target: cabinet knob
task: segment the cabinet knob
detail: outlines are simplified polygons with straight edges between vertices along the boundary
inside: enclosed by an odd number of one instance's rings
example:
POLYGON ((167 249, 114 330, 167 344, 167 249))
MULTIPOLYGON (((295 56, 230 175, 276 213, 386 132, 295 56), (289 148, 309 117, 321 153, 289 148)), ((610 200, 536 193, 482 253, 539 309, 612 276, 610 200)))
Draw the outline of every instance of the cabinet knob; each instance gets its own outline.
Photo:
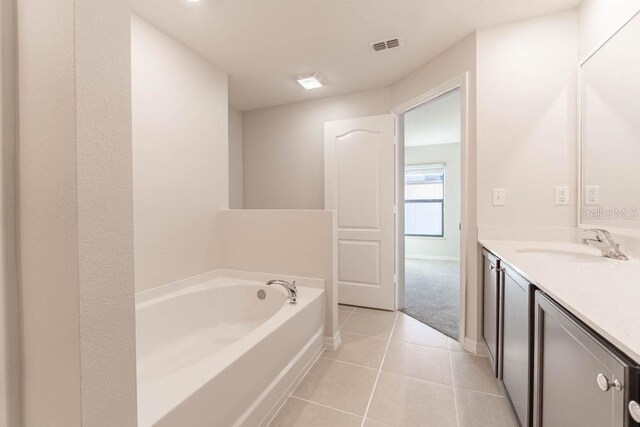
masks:
POLYGON ((630 415, 634 421, 640 423, 640 405, 638 402, 634 401, 630 401, 628 406, 630 415))
POLYGON ((613 387, 614 389, 619 391, 622 389, 622 385, 619 380, 615 379, 611 382, 604 374, 600 373, 597 376, 597 382, 598 386, 601 390, 605 392, 609 390, 609 389, 613 387))

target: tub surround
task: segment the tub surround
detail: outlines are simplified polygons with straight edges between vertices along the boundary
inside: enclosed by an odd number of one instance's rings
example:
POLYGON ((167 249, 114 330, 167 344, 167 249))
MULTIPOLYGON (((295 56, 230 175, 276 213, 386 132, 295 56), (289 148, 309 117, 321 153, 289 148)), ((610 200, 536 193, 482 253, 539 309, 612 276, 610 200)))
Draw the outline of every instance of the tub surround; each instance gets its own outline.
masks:
POLYGON ((626 261, 618 261, 602 257, 599 250, 589 246, 572 242, 538 242, 527 240, 500 240, 480 239, 479 243, 512 267, 590 327, 636 362, 640 362, 640 330, 637 326, 640 289, 637 278, 640 277, 640 260, 636 258, 626 261))
POLYGON ((316 360, 323 348, 324 290, 315 279, 294 278, 300 285, 316 285, 316 287, 299 286, 297 304, 289 304, 284 289, 264 286, 263 274, 232 271, 215 271, 137 294, 138 399, 139 425, 247 426, 259 425, 272 416, 296 382, 316 360), (266 290, 266 298, 260 300, 257 295, 258 290, 266 290))

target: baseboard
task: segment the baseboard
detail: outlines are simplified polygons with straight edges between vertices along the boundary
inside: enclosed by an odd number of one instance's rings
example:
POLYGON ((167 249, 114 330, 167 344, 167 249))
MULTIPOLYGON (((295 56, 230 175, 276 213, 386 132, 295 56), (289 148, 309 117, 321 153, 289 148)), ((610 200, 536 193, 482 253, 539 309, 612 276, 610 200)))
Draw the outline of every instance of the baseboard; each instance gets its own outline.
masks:
POLYGON ((234 427, 267 426, 275 416, 293 391, 318 359, 324 350, 322 337, 323 331, 321 328, 308 342, 283 370, 279 375, 256 400, 240 419, 234 423, 234 427))
POLYGON ((486 356, 486 351, 485 347, 483 343, 471 340, 467 338, 465 338, 463 344, 463 348, 468 351, 474 354, 481 356, 486 356))
POLYGON ((329 337, 325 336, 324 339, 324 348, 333 351, 337 350, 341 343, 341 338, 340 331, 337 331, 335 335, 333 337, 329 337))
POLYGON ((420 255, 405 255, 406 260, 407 259, 422 260, 431 260, 450 261, 460 261, 459 257, 438 256, 420 255))

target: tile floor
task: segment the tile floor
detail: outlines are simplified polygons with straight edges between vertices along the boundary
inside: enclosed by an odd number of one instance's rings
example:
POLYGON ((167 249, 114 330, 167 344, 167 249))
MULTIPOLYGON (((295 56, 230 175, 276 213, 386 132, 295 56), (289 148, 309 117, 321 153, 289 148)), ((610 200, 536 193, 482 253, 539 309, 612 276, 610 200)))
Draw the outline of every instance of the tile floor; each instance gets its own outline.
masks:
POLYGON ((337 351, 325 351, 291 395, 271 423, 271 427, 334 427, 427 426, 490 427, 514 426, 507 404, 492 373, 487 358, 468 353, 454 340, 402 313, 381 311, 340 305, 338 309, 342 343, 337 351))

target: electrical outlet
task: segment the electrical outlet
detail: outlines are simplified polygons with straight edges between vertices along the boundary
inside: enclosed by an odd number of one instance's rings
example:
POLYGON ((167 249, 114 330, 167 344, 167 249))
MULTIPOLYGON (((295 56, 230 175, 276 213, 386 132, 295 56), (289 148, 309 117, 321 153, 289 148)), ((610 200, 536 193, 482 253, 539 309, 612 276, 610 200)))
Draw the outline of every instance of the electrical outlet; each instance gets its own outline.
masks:
POLYGON ((569 187, 556 187, 555 192, 555 204, 558 206, 569 205, 569 187))
POLYGON ((505 206, 506 204, 506 190, 503 188, 494 188, 493 191, 493 196, 492 200, 493 202, 493 206, 505 206))
POLYGON ((584 195, 584 203, 587 205, 597 205, 600 203, 599 200, 599 186, 585 186, 584 195))

